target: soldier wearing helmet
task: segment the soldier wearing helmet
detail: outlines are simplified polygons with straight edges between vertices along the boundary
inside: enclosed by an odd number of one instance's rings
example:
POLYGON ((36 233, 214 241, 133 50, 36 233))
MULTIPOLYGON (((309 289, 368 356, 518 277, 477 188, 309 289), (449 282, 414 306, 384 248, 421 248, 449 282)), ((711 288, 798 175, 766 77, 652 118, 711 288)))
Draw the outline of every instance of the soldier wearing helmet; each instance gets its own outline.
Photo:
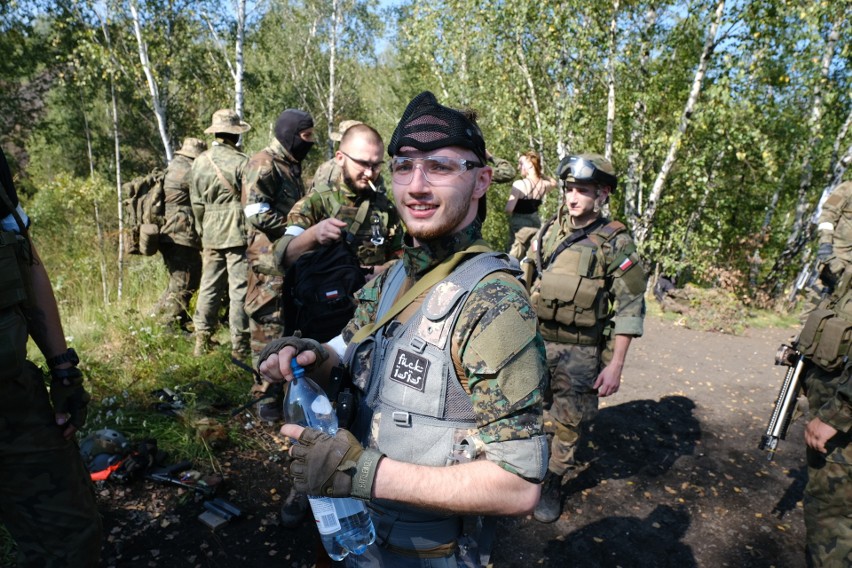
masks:
POLYGON ((644 296, 646 278, 633 240, 623 223, 609 220, 601 214, 601 208, 617 185, 617 178, 611 163, 598 154, 581 154, 564 157, 556 170, 562 186, 562 204, 557 214, 542 227, 534 239, 529 255, 534 258, 536 269, 531 288, 531 300, 537 312, 542 336, 545 341, 551 378, 549 403, 545 415, 545 426, 551 441, 551 454, 540 500, 533 516, 541 522, 554 522, 561 514, 561 487, 563 480, 579 467, 574 455, 583 427, 597 414, 599 398, 617 393, 627 352, 633 337, 642 336, 645 310, 644 296))

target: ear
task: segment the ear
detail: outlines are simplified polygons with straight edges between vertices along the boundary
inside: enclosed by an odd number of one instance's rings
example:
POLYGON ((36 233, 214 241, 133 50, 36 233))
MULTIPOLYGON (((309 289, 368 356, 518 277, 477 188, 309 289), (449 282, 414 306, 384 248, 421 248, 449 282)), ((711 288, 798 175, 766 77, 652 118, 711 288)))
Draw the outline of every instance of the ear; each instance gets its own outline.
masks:
POLYGON ((472 197, 480 198, 485 195, 492 181, 493 171, 489 165, 478 169, 472 197))
POLYGON ((345 157, 340 150, 336 150, 334 157, 335 162, 338 166, 342 168, 344 164, 345 158, 345 157))
POLYGON ((598 197, 597 201, 601 204, 606 203, 611 193, 611 188, 608 186, 600 186, 598 192, 598 197))

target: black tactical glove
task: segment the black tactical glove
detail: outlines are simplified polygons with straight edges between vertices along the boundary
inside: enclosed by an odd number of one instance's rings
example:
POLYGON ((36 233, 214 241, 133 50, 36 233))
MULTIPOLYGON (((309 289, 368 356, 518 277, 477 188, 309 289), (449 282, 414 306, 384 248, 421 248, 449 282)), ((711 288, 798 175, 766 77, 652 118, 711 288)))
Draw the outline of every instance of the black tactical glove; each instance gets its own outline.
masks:
POLYGON ((335 497, 353 497, 369 501, 379 461, 385 456, 378 451, 364 448, 350 432, 340 428, 333 437, 316 429, 306 428, 301 435, 298 444, 293 445, 290 451, 293 462, 289 465, 295 491, 312 496, 335 497))
POLYGON ((308 338, 302 338, 298 331, 296 335, 276 339, 269 342, 261 352, 258 359, 258 369, 262 362, 266 360, 271 354, 276 353, 286 346, 291 346, 295 348, 297 354, 306 351, 313 351, 317 358, 314 364, 305 368, 309 370, 315 365, 320 364, 328 359, 329 355, 323 346, 318 341, 308 338))
POLYGON ((826 263, 833 255, 833 245, 830 243, 821 243, 817 250, 816 256, 818 261, 822 263, 826 263))
POLYGON ((83 375, 80 370, 75 367, 64 369, 55 369, 51 370, 52 379, 50 389, 50 397, 56 414, 70 414, 68 422, 79 430, 85 424, 87 416, 87 407, 91 397, 83 387, 83 375))

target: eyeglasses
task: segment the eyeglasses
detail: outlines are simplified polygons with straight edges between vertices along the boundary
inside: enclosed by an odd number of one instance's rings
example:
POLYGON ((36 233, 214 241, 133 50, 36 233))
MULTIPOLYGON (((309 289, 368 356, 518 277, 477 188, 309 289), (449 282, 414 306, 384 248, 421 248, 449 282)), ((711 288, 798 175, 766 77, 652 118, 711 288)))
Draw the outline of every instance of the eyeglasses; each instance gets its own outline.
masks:
POLYGON ((370 170, 374 172, 378 172, 382 169, 385 162, 382 160, 376 162, 372 162, 358 159, 354 158, 345 152, 341 150, 340 152, 349 159, 365 170, 370 170))
POLYGON ((557 169, 557 175, 563 182, 563 186, 565 182, 594 182, 609 186, 614 190, 617 183, 617 178, 611 174, 601 170, 592 162, 580 156, 572 156, 566 160, 562 160, 557 169))
POLYGON ((440 183, 459 176, 472 168, 484 167, 483 164, 463 159, 457 159, 440 156, 431 156, 424 158, 397 157, 392 158, 390 167, 393 182, 403 185, 409 184, 413 179, 415 168, 419 167, 426 180, 432 183, 440 183))

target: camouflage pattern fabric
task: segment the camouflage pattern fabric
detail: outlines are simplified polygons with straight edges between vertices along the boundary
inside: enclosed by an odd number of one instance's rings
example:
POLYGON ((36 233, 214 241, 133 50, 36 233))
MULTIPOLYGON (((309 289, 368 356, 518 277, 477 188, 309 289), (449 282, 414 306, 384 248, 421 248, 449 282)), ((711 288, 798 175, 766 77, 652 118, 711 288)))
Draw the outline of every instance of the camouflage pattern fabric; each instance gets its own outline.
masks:
POLYGON ((805 489, 804 506, 808 562, 810 566, 830 568, 852 566, 852 445, 850 441, 852 437, 852 366, 848 366, 841 372, 830 373, 814 365, 809 365, 805 378, 805 387, 809 404, 809 420, 816 417, 837 429, 838 433, 826 445, 829 454, 822 454, 810 448, 807 449, 808 481, 805 489))
POLYGON ((493 169, 492 178, 492 183, 507 183, 513 181, 516 176, 516 171, 513 165, 507 160, 495 157, 490 157, 489 164, 493 169))
POLYGON ((836 275, 840 275, 846 267, 852 264, 852 181, 846 181, 835 188, 825 202, 818 220, 819 244, 828 243, 833 245, 833 257, 829 262, 829 270, 836 275))
MULTIPOLYGON (((517 440, 530 440, 543 434, 542 402, 547 380, 543 343, 533 324, 535 316, 523 285, 515 279, 496 272, 482 280, 470 293, 455 325, 451 337, 457 348, 458 360, 454 361, 460 377, 467 382, 480 436, 487 448, 490 443, 517 440), (488 352, 485 342, 498 351, 507 345, 518 345, 517 352, 498 368, 494 368, 494 359, 507 359, 488 352), (504 341, 482 342, 487 330, 487 337, 513 337, 504 341)), ((402 258, 409 286, 447 257, 466 248, 481 236, 480 222, 476 221, 460 232, 419 247, 405 247, 402 258)), ((354 317, 343 331, 343 339, 348 343, 361 327, 374 321, 381 288, 387 275, 386 271, 370 282, 355 295, 358 303, 354 317)), ((497 462, 503 468, 515 473, 508 460, 497 462)))
MULTIPOLYGON (((325 201, 329 196, 341 206, 336 218, 349 222, 354 221, 358 208, 365 198, 371 200, 365 219, 355 235, 355 246, 360 263, 365 266, 380 265, 396 257, 402 245, 402 231, 397 212, 391 200, 387 197, 382 177, 375 181, 376 192, 369 191, 364 194, 359 194, 350 189, 344 182, 342 169, 332 160, 320 166, 314 178, 308 195, 295 204, 288 216, 288 224, 306 229, 331 216, 325 201), (380 221, 382 234, 385 240, 383 245, 377 246, 371 243, 374 214, 380 221), (321 193, 329 189, 329 194, 324 198, 321 193)), ((288 242, 294 237, 287 235, 276 248, 285 249, 288 242)))
POLYGON ((247 159, 245 155, 223 141, 216 141, 210 149, 202 153, 193 163, 190 195, 192 206, 196 221, 196 229, 200 232, 203 249, 224 249, 246 246, 245 218, 241 204, 241 193, 243 170, 247 159))
POLYGON ((168 286, 161 296, 155 308, 155 313, 166 323, 184 327, 191 319, 188 313, 188 307, 192 296, 199 287, 202 267, 201 254, 197 248, 174 243, 164 243, 160 242, 159 248, 169 274, 168 286))
POLYGON ((247 253, 249 268, 245 310, 249 320, 252 360, 256 366, 258 356, 269 341, 282 336, 284 329, 281 297, 283 286, 283 276, 275 265, 272 253, 272 243, 283 235, 287 226, 287 215, 296 202, 304 196, 305 188, 301 178, 297 173, 300 169, 298 163, 277 140, 273 139, 268 147, 252 156, 246 165, 243 175, 243 195, 242 199, 248 227, 248 246, 247 253))
POLYGON ((514 213, 509 216, 509 230, 508 249, 511 254, 519 259, 523 258, 528 248, 529 243, 541 226, 541 220, 538 212, 531 213, 514 213))
POLYGON ((163 182, 165 211, 164 222, 160 230, 160 244, 167 243, 172 243, 197 249, 201 249, 201 242, 195 227, 195 221, 190 196, 191 169, 193 160, 181 154, 176 154, 166 171, 163 182))
POLYGON ((219 306, 227 289, 229 300, 229 323, 231 343, 234 350, 247 352, 249 347, 249 337, 248 320, 244 308, 246 298, 248 265, 245 256, 245 246, 222 249, 205 249, 202 254, 202 276, 193 320, 196 333, 213 333, 217 327, 219 306))
MULTIPOLYGON (((556 321, 540 321, 542 334, 547 343, 548 366, 551 373, 551 388, 545 405, 548 423, 548 434, 552 435, 550 469, 561 476, 575 465, 574 452, 584 427, 596 415, 598 406, 597 394, 592 387, 602 367, 610 360, 612 336, 619 334, 641 337, 645 312, 644 285, 641 290, 631 290, 623 279, 626 271, 612 265, 617 258, 634 258, 626 252, 634 249, 632 238, 626 231, 603 243, 597 251, 596 272, 606 273, 603 295, 598 296, 608 317, 595 327, 582 329, 563 325, 556 321), (581 338, 583 342, 566 342, 561 340, 570 337, 581 338), (587 337, 590 332, 594 337, 587 337)), ((558 247, 573 231, 568 214, 564 214, 546 229, 541 241, 543 259, 549 259, 558 247)), ((635 266, 631 270, 641 270, 641 266, 635 266)), ((533 291, 539 283, 538 279, 533 285, 533 291)))
POLYGON ((0 359, 0 490, 0 520, 10 533, 18 546, 18 565, 23 566, 66 567, 89 567, 98 565, 102 534, 101 520, 96 505, 94 490, 75 442, 64 439, 54 420, 54 414, 42 374, 37 367, 25 359, 27 331, 23 314, 16 306, 0 311, 1 344, 13 348, 4 350, 0 359))
POLYGON ((552 437, 548 469, 561 476, 576 466, 575 450, 584 425, 594 419, 598 411, 598 397, 593 385, 601 369, 601 358, 598 346, 569 345, 551 342, 546 342, 547 363, 550 374, 550 388, 547 401, 544 421, 546 433, 552 437))

